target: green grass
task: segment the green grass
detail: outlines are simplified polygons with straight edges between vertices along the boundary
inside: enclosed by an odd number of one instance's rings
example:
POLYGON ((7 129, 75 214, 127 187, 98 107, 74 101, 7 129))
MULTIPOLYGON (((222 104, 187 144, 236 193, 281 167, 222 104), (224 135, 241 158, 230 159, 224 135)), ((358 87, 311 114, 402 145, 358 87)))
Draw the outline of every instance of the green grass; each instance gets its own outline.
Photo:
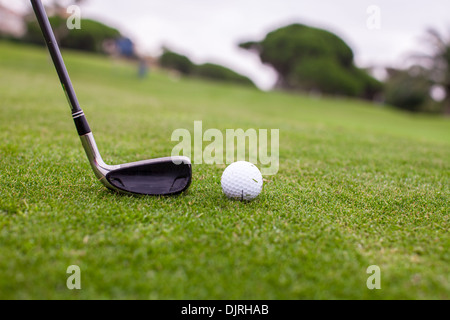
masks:
POLYGON ((280 172, 267 178, 261 197, 250 203, 230 201, 221 193, 220 178, 225 165, 194 165, 193 184, 187 193, 177 197, 132 197, 108 192, 94 177, 75 131, 67 103, 45 49, 0 43, 0 299, 450 299, 449 185, 450 167, 450 121, 444 118, 409 114, 355 100, 315 98, 276 92, 266 93, 254 89, 187 79, 175 80, 156 70, 145 80, 137 79, 135 68, 103 58, 68 52, 64 53, 79 99, 90 123, 105 161, 111 164, 169 155, 176 143, 170 141, 171 133, 178 128, 193 130, 194 120, 202 120, 204 129, 253 128, 280 129, 280 172), (80 265, 82 290, 68 291, 66 268, 71 265, 80 265), (366 268, 377 264, 381 270, 381 290, 368 290, 366 268))

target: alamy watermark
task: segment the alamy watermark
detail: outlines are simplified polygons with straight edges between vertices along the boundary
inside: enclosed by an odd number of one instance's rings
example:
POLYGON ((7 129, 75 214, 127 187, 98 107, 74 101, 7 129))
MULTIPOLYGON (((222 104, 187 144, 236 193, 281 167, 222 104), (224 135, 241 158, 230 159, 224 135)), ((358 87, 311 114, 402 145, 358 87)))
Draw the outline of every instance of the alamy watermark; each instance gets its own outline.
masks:
POLYGON ((269 134, 269 129, 246 129, 226 129, 224 134, 220 129, 211 128, 204 131, 203 125, 203 121, 195 121, 194 124, 193 136, 188 129, 176 129, 172 134, 171 138, 172 142, 179 142, 172 150, 172 156, 185 156, 191 158, 194 164, 230 164, 236 161, 248 161, 261 166, 261 173, 264 175, 275 175, 279 169, 279 129, 271 129, 269 134))
POLYGON ((81 270, 79 266, 75 265, 72 265, 67 268, 66 273, 71 275, 67 278, 66 285, 69 290, 81 290, 81 270))
POLYGON ((72 5, 68 7, 66 12, 70 15, 67 19, 66 24, 67 28, 70 30, 77 29, 81 29, 81 8, 76 5, 72 5))
POLYGON ((381 289, 381 270, 379 266, 376 265, 372 265, 367 268, 366 273, 372 275, 367 279, 366 284, 366 285, 369 290, 380 289, 381 289))
POLYGON ((376 5, 372 5, 367 8, 366 13, 369 15, 366 21, 366 25, 369 30, 380 30, 381 28, 381 8, 376 5))

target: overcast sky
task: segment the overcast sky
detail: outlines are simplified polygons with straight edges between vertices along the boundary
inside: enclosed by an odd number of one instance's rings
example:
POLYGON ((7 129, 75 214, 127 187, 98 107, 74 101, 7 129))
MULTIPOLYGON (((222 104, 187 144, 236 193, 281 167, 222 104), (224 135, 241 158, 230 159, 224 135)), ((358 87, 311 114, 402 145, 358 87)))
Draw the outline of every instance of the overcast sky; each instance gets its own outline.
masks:
MULTIPOLYGON (((115 26, 136 42, 141 52, 156 55, 162 45, 189 56, 195 63, 214 62, 227 66, 250 77, 262 88, 268 89, 275 81, 275 74, 270 68, 262 66, 258 58, 252 54, 238 48, 237 44, 243 41, 260 40, 271 30, 295 22, 323 28, 335 33, 350 45, 354 52, 357 65, 361 67, 376 65, 403 66, 409 54, 425 49, 420 39, 428 27, 433 27, 450 37, 450 0, 318 0, 314 1, 308 0, 86 0, 81 8, 83 18, 94 18, 115 26), (372 5, 379 9, 379 29, 372 29, 367 26, 368 21, 372 22, 374 11, 367 12, 372 5)), ((27 0, 0 0, 19 9, 29 5, 27 0)))

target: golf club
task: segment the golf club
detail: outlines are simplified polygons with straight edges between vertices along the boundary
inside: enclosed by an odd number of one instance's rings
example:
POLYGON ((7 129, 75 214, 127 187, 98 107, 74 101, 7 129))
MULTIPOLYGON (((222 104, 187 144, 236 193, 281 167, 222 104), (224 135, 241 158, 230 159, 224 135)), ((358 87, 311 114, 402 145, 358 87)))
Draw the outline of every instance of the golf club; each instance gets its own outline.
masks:
POLYGON ((80 107, 77 98, 47 15, 41 1, 39 0, 30 0, 32 5, 63 88, 71 108, 74 121, 84 149, 96 176, 107 188, 121 193, 147 195, 169 195, 178 194, 184 191, 189 187, 192 177, 192 171, 190 159, 186 157, 170 157, 140 161, 131 163, 116 165, 108 165, 104 163, 99 152, 92 133, 83 111, 80 107))

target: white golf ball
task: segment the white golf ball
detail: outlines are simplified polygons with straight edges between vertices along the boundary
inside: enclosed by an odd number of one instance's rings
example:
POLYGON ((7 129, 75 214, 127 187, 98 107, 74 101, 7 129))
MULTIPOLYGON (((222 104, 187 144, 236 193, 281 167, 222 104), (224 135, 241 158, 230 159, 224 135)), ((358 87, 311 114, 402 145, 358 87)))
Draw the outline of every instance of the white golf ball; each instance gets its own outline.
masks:
POLYGON ((249 201, 254 199, 261 193, 263 185, 263 180, 262 175, 258 168, 254 164, 244 161, 239 161, 232 164, 226 168, 222 176, 221 181, 222 188, 224 193, 228 198, 249 201))

